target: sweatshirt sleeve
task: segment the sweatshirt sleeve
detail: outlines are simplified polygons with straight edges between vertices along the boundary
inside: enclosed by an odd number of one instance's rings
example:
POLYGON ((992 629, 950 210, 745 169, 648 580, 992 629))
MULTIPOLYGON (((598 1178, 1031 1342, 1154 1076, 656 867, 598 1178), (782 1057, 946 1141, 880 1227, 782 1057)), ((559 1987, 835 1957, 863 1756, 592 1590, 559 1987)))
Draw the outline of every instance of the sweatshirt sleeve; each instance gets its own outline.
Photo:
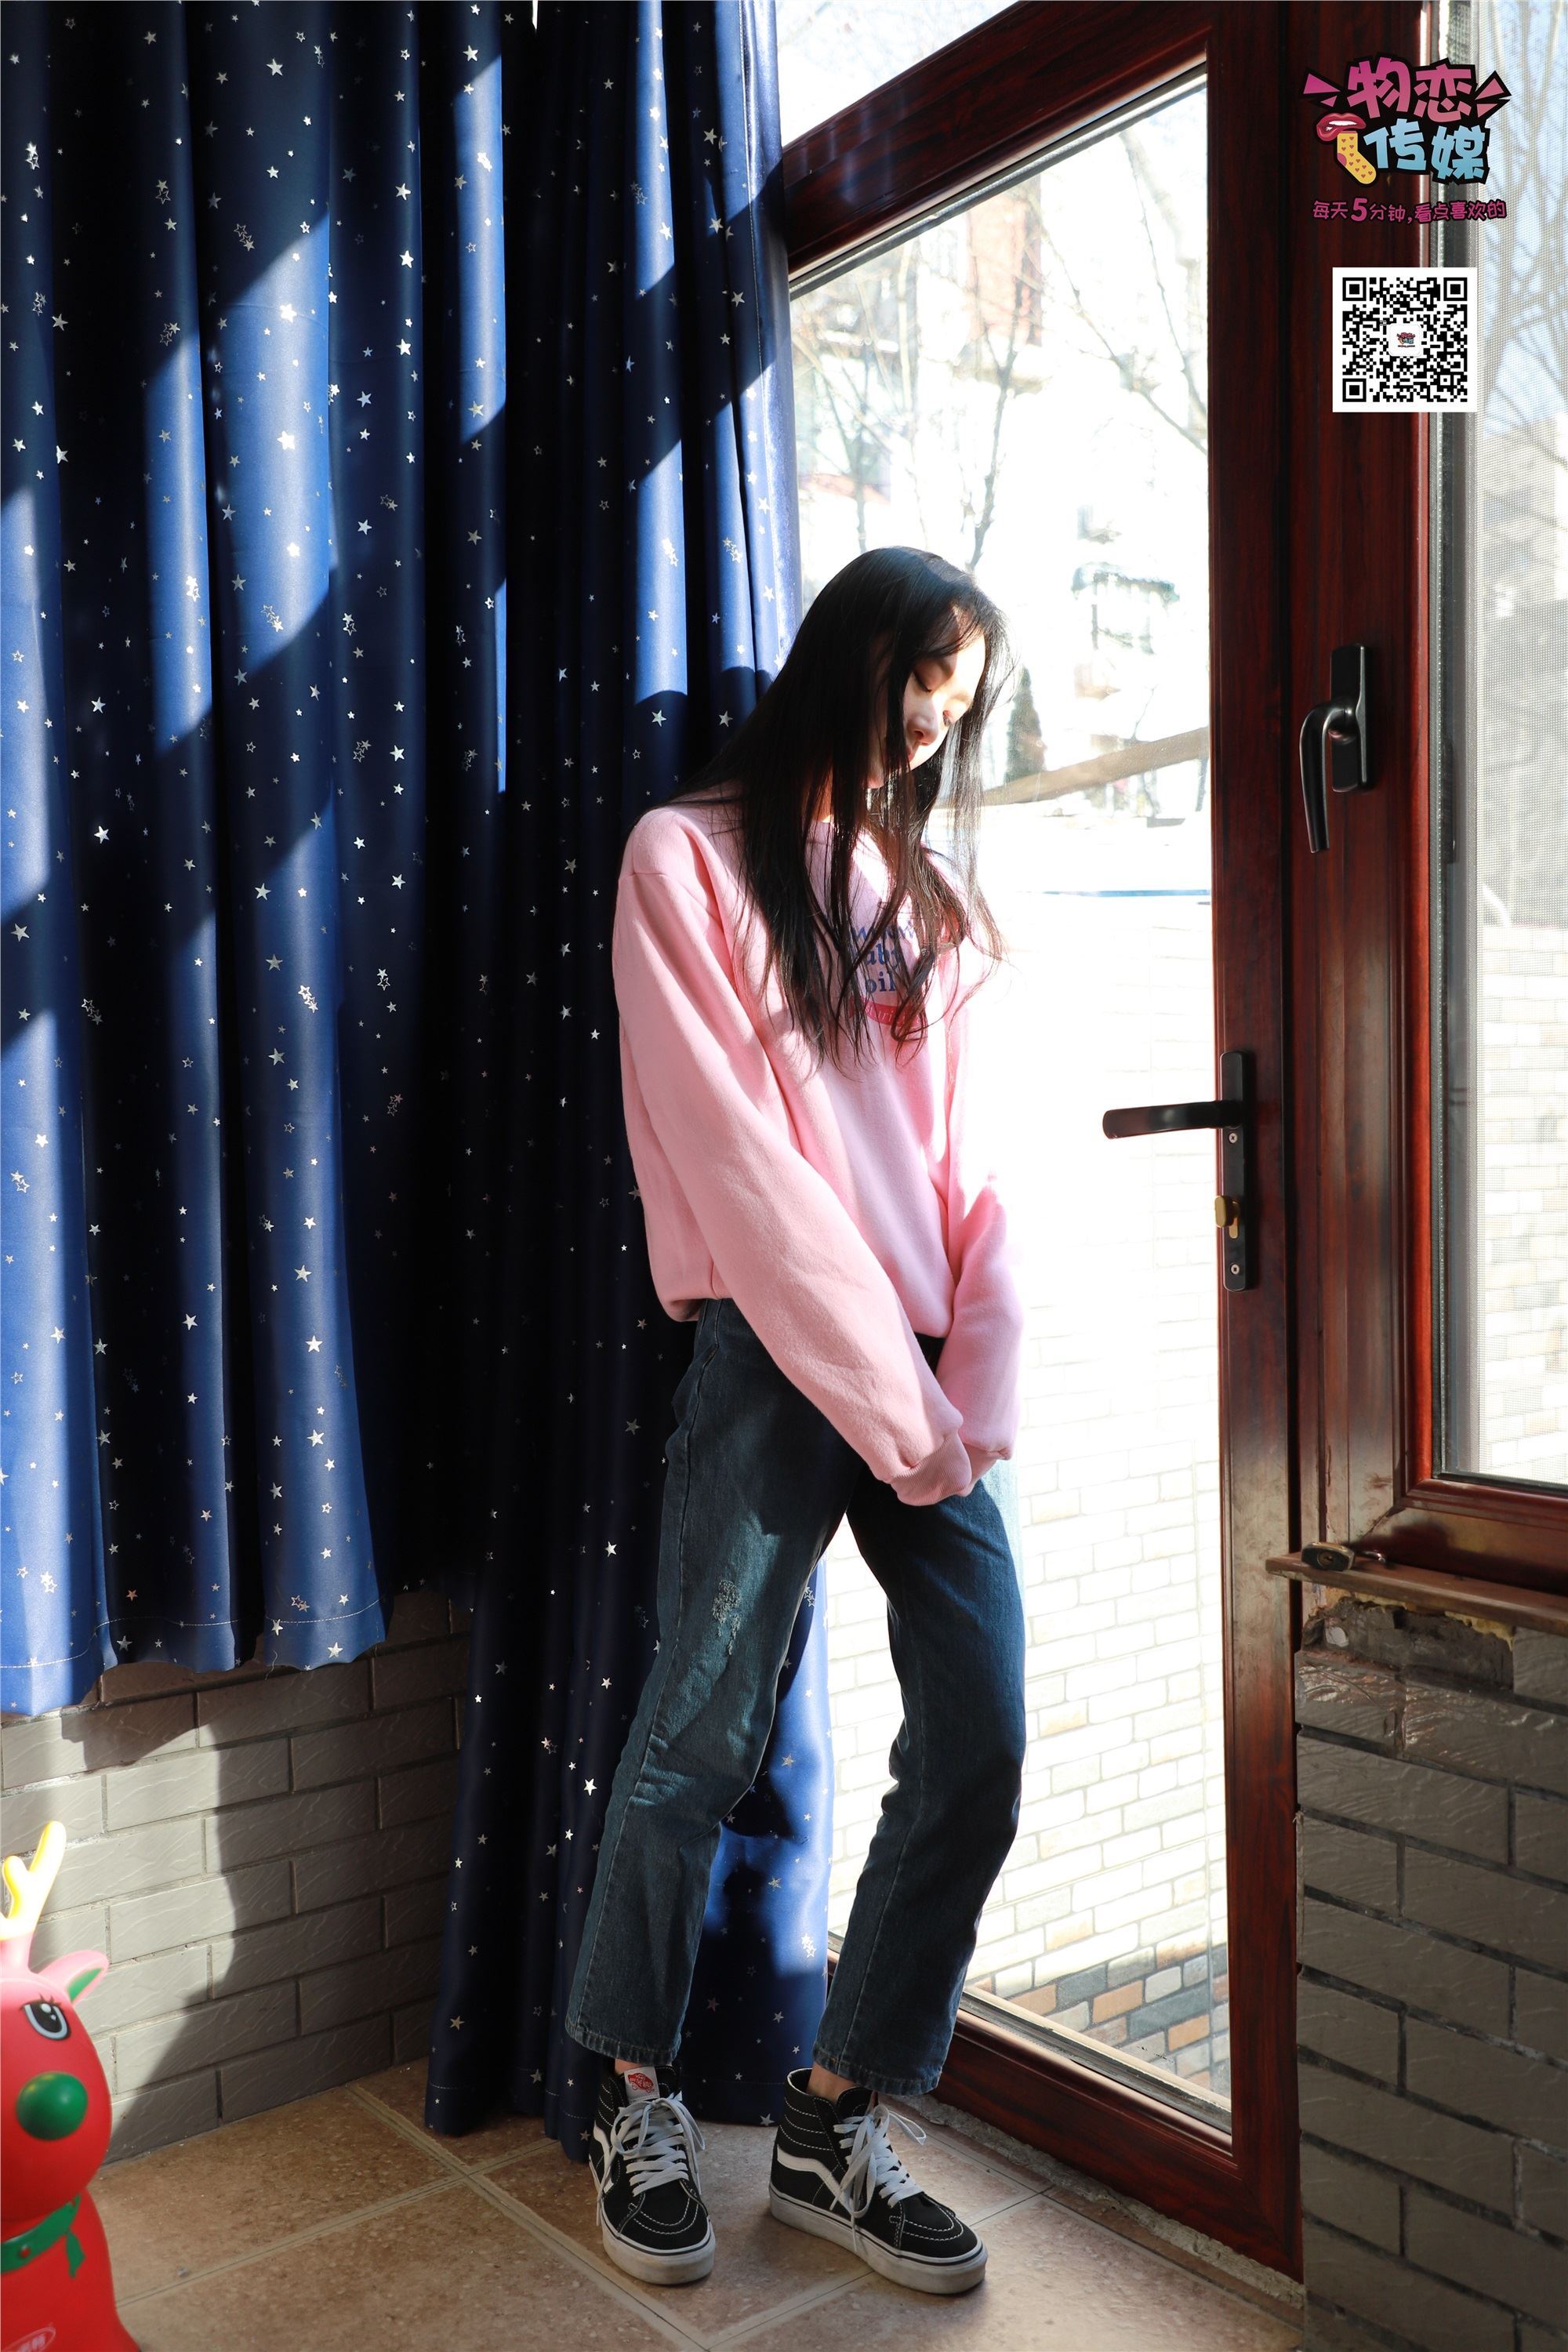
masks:
POLYGON ((1003 986, 1007 974, 1000 971, 977 992, 972 984, 978 973, 960 965, 966 990, 950 1023, 947 1190, 949 1256, 955 1284, 952 1324, 935 1369, 945 1394, 963 1414, 961 1434, 978 1479, 996 1459, 1012 1456, 1019 1428, 1025 1311, 1008 1223, 1006 1188, 995 1109, 997 1074, 978 1046, 973 1023, 984 1015, 986 990, 1003 986))
POLYGON ((918 1469, 959 1430, 960 1415, 928 1366, 892 1282, 832 1188, 793 1143, 784 1094, 735 982, 723 925, 708 894, 672 876, 622 866, 612 940, 612 961, 624 1047, 650 1128, 687 1199, 722 1285, 784 1375, 810 1399, 879 1477, 889 1483, 918 1469))

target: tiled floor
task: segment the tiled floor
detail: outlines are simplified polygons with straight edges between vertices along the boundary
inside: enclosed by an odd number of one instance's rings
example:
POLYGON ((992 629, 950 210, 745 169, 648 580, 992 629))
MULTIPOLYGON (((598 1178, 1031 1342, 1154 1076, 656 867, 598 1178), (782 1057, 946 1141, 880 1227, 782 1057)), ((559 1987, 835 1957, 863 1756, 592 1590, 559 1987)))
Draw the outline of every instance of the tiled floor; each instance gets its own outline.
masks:
POLYGON ((720 2245, 711 2276, 685 2287, 643 2287, 613 2267, 602 2252, 589 2168, 568 2160, 537 2119, 510 2118, 459 2141, 430 2136, 421 2125, 423 2066, 410 2064, 105 2169, 94 2189, 110 2240, 121 2315, 143 2352, 639 2352, 661 2345, 801 2352, 952 2343, 985 2352, 1298 2352, 1296 2322, 1084 2217, 1025 2172, 939 2128, 921 2146, 900 2131, 897 2146, 916 2178, 981 2228, 991 2255, 983 2285, 958 2298, 929 2297, 875 2278, 851 2253, 777 2224, 765 2204, 770 2129, 707 2124, 700 2172, 720 2245))

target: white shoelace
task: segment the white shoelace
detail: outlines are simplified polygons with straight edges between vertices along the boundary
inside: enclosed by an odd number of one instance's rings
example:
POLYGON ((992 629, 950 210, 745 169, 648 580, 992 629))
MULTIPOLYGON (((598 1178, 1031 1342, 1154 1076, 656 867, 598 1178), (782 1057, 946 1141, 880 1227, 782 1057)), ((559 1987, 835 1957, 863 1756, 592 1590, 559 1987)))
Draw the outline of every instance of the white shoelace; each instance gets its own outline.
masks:
MULTIPOLYGON (((625 2157, 634 2196, 673 2180, 685 2180, 700 2193, 693 2147, 705 2147, 705 2138, 678 2094, 655 2097, 627 2107, 615 2121, 610 2131, 610 2160, 618 2152, 625 2157)), ((605 2166, 605 2185, 609 2185, 609 2162, 605 2166)))
POLYGON ((849 2161, 837 2191, 851 2220, 857 2242, 860 2234, 859 2222, 880 2189, 893 2205, 919 2192, 919 2183, 910 2177, 891 2144, 887 2126, 895 2120, 918 2141, 923 2142, 927 2136, 918 2124, 875 2101, 863 2116, 833 2124, 849 2161), (863 2191, 858 2203, 854 2200, 857 2189, 863 2191))

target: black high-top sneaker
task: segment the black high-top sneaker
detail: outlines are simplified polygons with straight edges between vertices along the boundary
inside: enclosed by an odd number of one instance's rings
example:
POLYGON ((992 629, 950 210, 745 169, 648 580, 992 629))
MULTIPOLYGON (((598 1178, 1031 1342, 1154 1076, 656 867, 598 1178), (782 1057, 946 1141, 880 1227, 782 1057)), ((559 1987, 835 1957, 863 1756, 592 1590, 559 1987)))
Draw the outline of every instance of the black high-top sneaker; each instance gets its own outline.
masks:
POLYGON ((770 2210, 783 2222, 848 2247, 883 2277, 931 2294, 958 2294, 978 2284, 985 2273, 986 2249, 977 2234, 949 2208, 918 2188, 892 2148, 887 2126, 896 2121, 921 2141, 927 2137, 919 2126, 873 2099, 869 2088, 856 2085, 833 2101, 808 2091, 809 2065, 787 2074, 784 2116, 775 2137, 770 2173, 770 2210))
POLYGON ((684 2283, 705 2277, 712 2269, 716 2240, 700 2193, 693 2145, 705 2147, 703 2136, 681 2100, 679 2065, 640 2064, 617 2074, 612 2058, 602 2057, 598 2102, 588 2158, 596 2183, 599 2223, 605 2252, 619 2267, 645 2282, 684 2283))

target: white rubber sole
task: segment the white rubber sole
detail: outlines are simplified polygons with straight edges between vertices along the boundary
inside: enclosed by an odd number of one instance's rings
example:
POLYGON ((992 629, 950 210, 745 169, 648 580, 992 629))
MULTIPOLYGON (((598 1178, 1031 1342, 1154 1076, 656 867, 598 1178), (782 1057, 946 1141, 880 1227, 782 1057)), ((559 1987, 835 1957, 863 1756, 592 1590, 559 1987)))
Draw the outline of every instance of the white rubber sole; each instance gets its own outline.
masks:
POLYGON ((706 2242, 679 2256, 658 2256, 631 2246, 614 2233, 601 2208, 599 2218, 601 2236, 606 2254, 616 2265, 644 2283, 676 2284, 693 2282, 707 2276, 712 2270, 717 2242, 710 2225, 706 2242))
POLYGON ((785 2198, 770 2180, 769 2193, 770 2210, 776 2219, 805 2232, 828 2240, 857 2254, 875 2272, 894 2283, 930 2294, 954 2294, 969 2291, 983 2281, 988 2254, 983 2242, 964 2263, 943 2263, 901 2254, 864 2234, 857 2244, 850 2220, 785 2198))
MULTIPOLYGON (((645 2283, 676 2284, 694 2282, 709 2275, 713 2267, 717 2241, 710 2221, 705 2241, 679 2256, 661 2256, 629 2244, 614 2231, 605 2214, 602 2199, 597 2199, 597 2216, 602 2242, 608 2258, 618 2267, 645 2283)), ((589 2168, 598 2190, 599 2176, 592 2163, 589 2168)), ((603 2143, 595 2130, 595 2142, 603 2152, 603 2143)))

